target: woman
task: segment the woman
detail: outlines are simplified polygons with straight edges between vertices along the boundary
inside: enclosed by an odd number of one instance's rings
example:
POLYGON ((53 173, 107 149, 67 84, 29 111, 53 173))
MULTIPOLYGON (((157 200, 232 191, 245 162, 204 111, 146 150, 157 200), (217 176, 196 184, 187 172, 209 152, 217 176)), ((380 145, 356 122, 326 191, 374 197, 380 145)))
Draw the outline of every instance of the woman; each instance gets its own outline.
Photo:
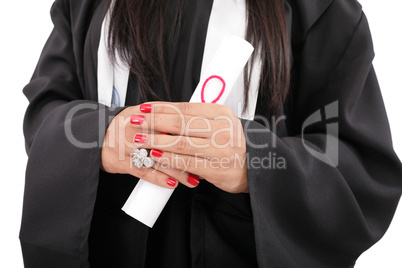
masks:
POLYGON ((112 11, 109 35, 110 53, 118 51, 131 70, 124 108, 111 108, 98 103, 97 56, 102 22, 110 5, 108 1, 56 0, 52 9, 54 29, 45 47, 31 82, 23 90, 30 102, 24 122, 24 130, 29 158, 27 169, 23 216, 20 237, 26 267, 197 267, 352 267, 360 254, 381 238, 390 223, 401 193, 401 165, 393 150, 387 119, 372 64, 373 52, 367 21, 357 1, 327 0, 247 1, 247 29, 244 37, 257 49, 244 74, 245 93, 249 88, 249 72, 254 62, 262 61, 255 120, 238 119, 232 110, 216 104, 186 104, 199 80, 207 36, 210 30, 209 19, 218 1, 117 1, 112 11), (125 214, 121 209, 139 179, 176 190, 152 229, 125 214), (156 165, 151 169, 132 167, 130 155, 132 148, 149 148, 156 165), (182 124, 193 118, 197 119, 191 129, 204 129, 204 131, 184 131, 182 124), (225 165, 212 165, 213 157, 225 160, 225 165), (188 141, 209 146, 205 150, 192 145, 188 141), (183 142, 173 143, 182 136, 188 136, 183 142), (172 109, 178 110, 182 117, 172 113, 172 109), (144 102, 154 100, 171 102, 144 102), (199 160, 202 166, 194 165, 199 160))

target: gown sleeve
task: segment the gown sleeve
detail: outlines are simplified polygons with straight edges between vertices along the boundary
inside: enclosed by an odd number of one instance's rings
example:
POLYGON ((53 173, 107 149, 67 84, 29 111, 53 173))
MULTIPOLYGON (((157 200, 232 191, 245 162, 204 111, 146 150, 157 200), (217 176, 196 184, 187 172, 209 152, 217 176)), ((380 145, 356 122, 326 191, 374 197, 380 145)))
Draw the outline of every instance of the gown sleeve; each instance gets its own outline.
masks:
POLYGON ((401 164, 393 150, 389 127, 380 91, 372 64, 374 55, 368 23, 360 7, 350 4, 355 1, 335 1, 332 5, 310 30, 298 54, 294 55, 294 72, 293 89, 286 110, 286 119, 277 120, 287 123, 287 134, 281 136, 273 128, 253 121, 242 120, 247 142, 249 188, 252 208, 259 267, 353 267, 358 256, 381 238, 390 224, 401 194, 402 182, 401 164))
POLYGON ((108 124, 121 109, 112 109, 99 104, 94 100, 85 100, 86 93, 77 71, 83 63, 74 50, 70 11, 70 3, 66 1, 56 0, 51 11, 54 28, 44 48, 31 81, 23 90, 30 103, 27 109, 23 126, 28 157, 20 238, 25 267, 88 267, 88 236, 97 189, 100 163, 101 147, 108 124))

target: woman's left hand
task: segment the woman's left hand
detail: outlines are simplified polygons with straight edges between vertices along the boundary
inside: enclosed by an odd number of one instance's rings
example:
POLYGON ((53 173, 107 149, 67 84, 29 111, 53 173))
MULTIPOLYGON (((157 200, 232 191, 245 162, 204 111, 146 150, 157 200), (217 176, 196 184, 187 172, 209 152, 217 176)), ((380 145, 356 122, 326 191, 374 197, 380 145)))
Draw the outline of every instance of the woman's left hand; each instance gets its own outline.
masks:
POLYGON ((246 154, 246 143, 241 122, 230 108, 218 104, 198 103, 153 102, 140 105, 142 113, 133 115, 131 120, 133 127, 142 128, 143 133, 153 132, 162 134, 137 134, 134 140, 142 148, 152 149, 151 155, 157 164, 157 169, 161 171, 175 169, 188 172, 208 181, 217 187, 229 193, 243 193, 248 192, 246 154), (144 120, 134 120, 139 117, 144 120), (162 133, 170 133, 166 136, 162 133))

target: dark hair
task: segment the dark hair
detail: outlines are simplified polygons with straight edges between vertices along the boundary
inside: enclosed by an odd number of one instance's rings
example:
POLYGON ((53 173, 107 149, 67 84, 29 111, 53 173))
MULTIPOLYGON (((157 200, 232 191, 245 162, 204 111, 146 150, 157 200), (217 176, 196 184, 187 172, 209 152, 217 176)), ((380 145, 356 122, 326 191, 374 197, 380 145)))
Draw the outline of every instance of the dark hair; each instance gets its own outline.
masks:
MULTIPOLYGON (((175 38, 173 33, 164 33, 164 17, 166 10, 165 0, 120 0, 115 2, 111 18, 109 33, 110 53, 114 59, 114 50, 118 51, 121 56, 129 65, 132 71, 137 77, 142 97, 146 100, 148 95, 158 98, 150 86, 151 74, 156 74, 161 76, 168 99, 170 96, 168 87, 167 70, 163 45, 163 39, 165 34, 170 38, 175 38)), ((289 90, 290 78, 290 46, 287 39, 285 5, 284 0, 245 0, 248 12, 246 38, 260 53, 253 53, 250 63, 255 61, 257 56, 261 56, 262 64, 259 93, 263 101, 267 104, 266 115, 279 114, 289 90)), ((249 67, 253 65, 249 63, 244 72, 246 106, 248 99, 247 94, 249 86, 249 67)), ((179 8, 175 17, 180 28, 181 11, 179 8)))

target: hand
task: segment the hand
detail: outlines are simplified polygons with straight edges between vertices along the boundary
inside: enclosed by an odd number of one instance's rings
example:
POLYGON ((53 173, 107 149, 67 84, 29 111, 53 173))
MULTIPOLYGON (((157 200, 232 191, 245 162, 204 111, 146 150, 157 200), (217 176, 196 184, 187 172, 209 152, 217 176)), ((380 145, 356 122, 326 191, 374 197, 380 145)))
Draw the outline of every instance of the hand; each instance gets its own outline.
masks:
POLYGON ((135 110, 129 110, 135 112, 132 118, 140 118, 144 120, 133 125, 135 134, 135 142, 142 148, 152 149, 151 156, 158 165, 157 169, 165 173, 169 170, 174 170, 190 173, 208 181, 223 190, 232 193, 248 192, 246 156, 246 144, 242 126, 240 121, 234 114, 230 108, 218 104, 154 102, 141 105, 143 111, 137 114, 135 110), (166 132, 170 135, 162 135, 161 132, 166 132))
POLYGON ((139 133, 156 134, 160 135, 159 132, 148 131, 146 122, 143 123, 144 129, 140 127, 131 127, 134 125, 130 124, 131 115, 141 113, 139 105, 127 108, 122 111, 113 119, 106 132, 101 153, 101 169, 110 173, 128 174, 140 178, 157 185, 168 188, 173 188, 177 187, 178 181, 189 187, 194 187, 199 184, 199 179, 185 172, 181 172, 180 170, 169 168, 165 168, 161 171, 157 170, 158 166, 156 162, 153 168, 137 168, 132 165, 130 155, 134 149, 140 147, 140 145, 135 143, 134 140, 135 135, 139 133))

